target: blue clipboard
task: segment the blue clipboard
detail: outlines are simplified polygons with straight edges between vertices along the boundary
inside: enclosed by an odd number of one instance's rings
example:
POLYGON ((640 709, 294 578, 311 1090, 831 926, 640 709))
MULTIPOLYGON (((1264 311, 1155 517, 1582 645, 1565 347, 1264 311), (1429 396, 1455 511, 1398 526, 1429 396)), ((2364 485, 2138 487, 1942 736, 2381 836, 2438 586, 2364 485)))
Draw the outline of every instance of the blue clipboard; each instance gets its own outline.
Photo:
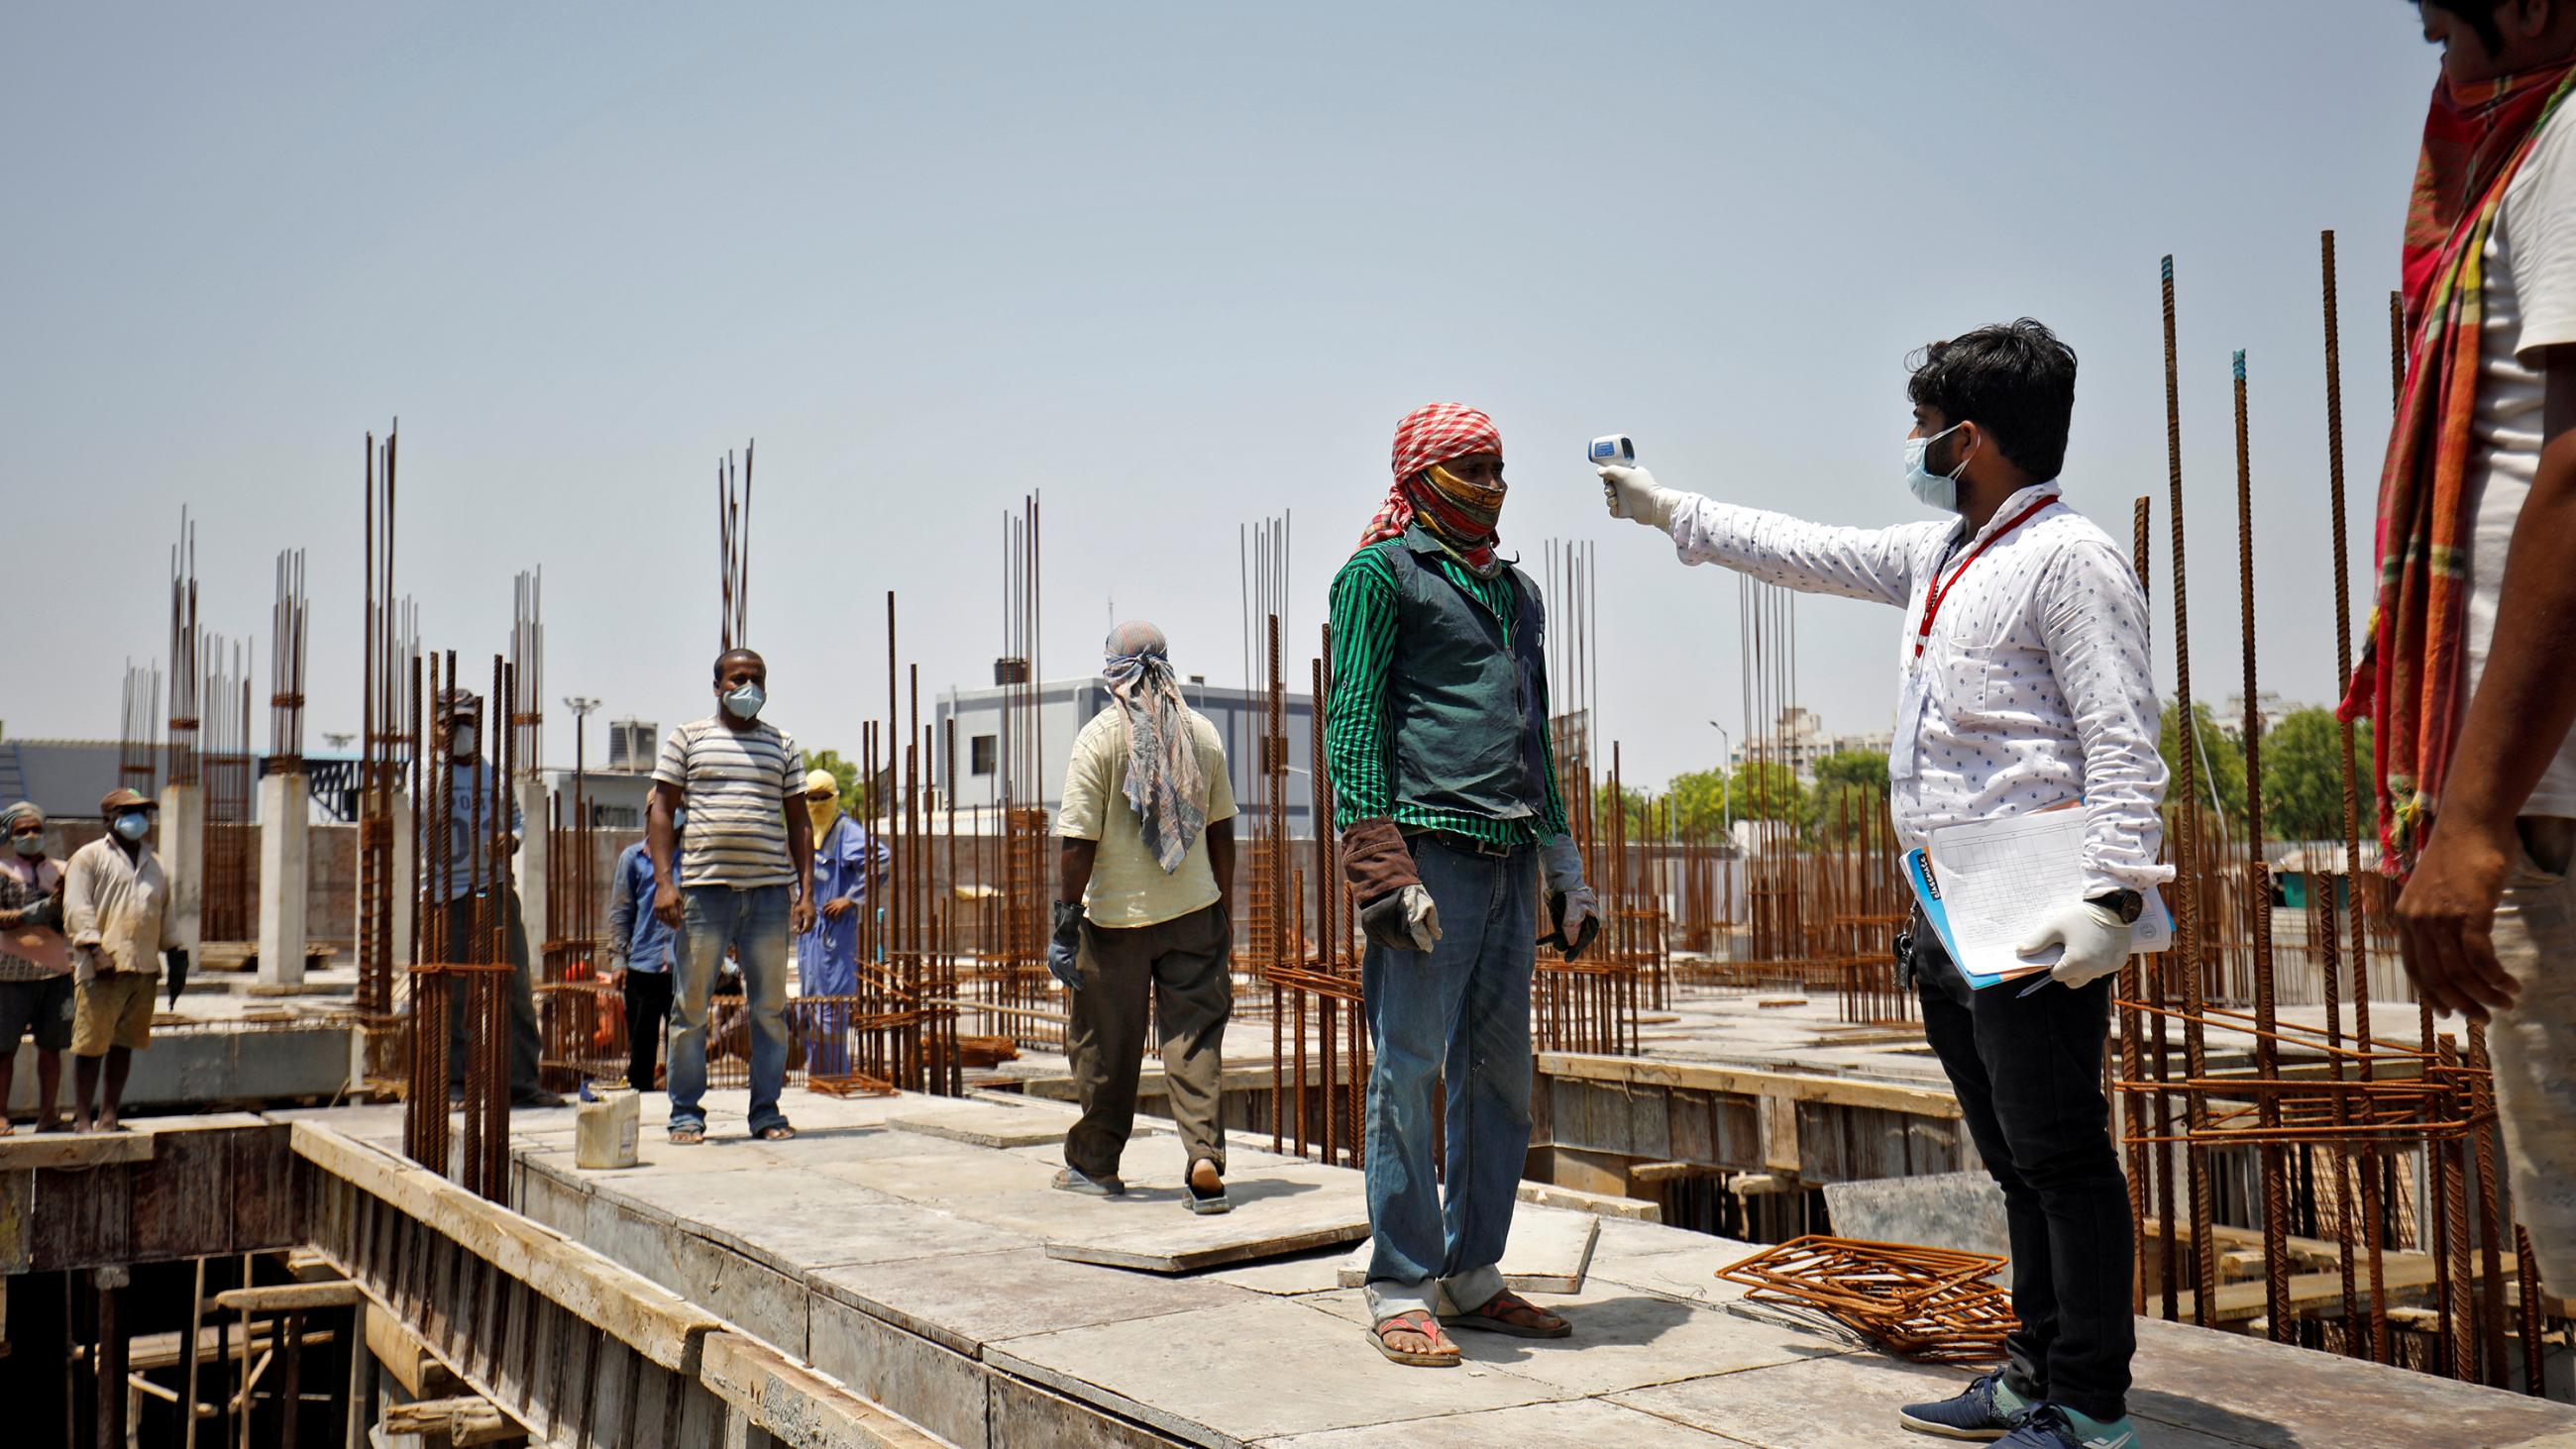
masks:
POLYGON ((1942 946, 1972 989, 1981 990, 2008 982, 2037 980, 2022 993, 2026 995, 2053 979, 2044 963, 2033 963, 2033 970, 2003 975, 1980 973, 1969 968, 1957 946, 1937 882, 1929 872, 1925 850, 1917 848, 1907 852, 1904 858, 1905 876, 1925 919, 1933 928, 1942 946))

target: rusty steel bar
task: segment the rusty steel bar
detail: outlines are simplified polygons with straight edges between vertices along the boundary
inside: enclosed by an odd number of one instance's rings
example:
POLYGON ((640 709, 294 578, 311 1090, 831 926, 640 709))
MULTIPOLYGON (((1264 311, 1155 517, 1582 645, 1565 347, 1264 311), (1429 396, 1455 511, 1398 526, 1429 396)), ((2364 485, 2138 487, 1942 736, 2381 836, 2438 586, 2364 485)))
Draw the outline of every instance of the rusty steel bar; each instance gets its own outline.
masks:
MULTIPOLYGON (((2242 628, 2243 734, 2247 795, 2247 852, 2245 898, 2253 944, 2253 982, 2257 1025, 2255 1072, 2260 1078, 2278 1079, 2280 1072, 2272 949, 2269 873, 2264 851, 2261 756, 2263 726, 2259 701, 2246 354, 2240 349, 2232 357, 2239 541, 2238 554, 2242 628)), ((2295 1331, 2290 1312, 2290 1263, 2287 1249, 2289 1198, 2282 1147, 2269 1141, 2258 1149, 2266 1291, 2267 1331, 2273 1342, 2291 1342, 2295 1331)), ((2257 1101, 2260 1127, 2269 1132, 2281 1126, 2279 1099, 2267 1091, 2257 1101)))

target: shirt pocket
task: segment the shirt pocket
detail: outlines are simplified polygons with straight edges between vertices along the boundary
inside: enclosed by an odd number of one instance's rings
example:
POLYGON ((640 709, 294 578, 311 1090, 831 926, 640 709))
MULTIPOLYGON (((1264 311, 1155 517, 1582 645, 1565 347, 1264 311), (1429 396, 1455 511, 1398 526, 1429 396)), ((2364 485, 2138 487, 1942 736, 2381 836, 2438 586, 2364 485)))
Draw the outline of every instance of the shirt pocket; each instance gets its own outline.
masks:
POLYGON ((1989 713, 1996 652, 1989 648, 1951 643, 1942 648, 1936 661, 1939 701, 1947 714, 1955 720, 1985 718, 1989 713))

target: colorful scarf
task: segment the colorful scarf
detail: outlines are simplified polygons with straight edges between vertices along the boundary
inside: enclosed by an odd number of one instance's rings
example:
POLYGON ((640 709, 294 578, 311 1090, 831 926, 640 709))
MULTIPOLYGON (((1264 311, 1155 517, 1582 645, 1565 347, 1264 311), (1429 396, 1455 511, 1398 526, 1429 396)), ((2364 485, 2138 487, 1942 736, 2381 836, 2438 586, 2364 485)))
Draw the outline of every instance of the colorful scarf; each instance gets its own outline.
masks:
POLYGON ((2409 362, 2383 470, 2376 531, 2379 583, 2361 659, 2338 713, 2345 720, 2371 716, 2385 870, 2401 876, 2411 871, 2428 812, 2437 800, 2464 710, 2462 654, 2467 613, 2468 478, 2485 306, 2484 252, 2503 198, 2534 138, 2576 80, 2576 68, 2563 63, 2466 87, 2436 84, 2406 228, 2403 262, 2409 362))
POLYGON ((1479 488, 1447 472, 1440 464, 1478 453, 1501 453, 1500 433, 1486 413, 1462 404, 1436 403, 1416 408, 1399 423, 1392 451, 1393 484, 1387 499, 1359 539, 1359 549, 1400 535, 1417 520, 1480 577, 1491 577, 1501 566, 1494 553, 1498 539, 1495 527, 1505 490, 1479 488))
POLYGON ((1205 824, 1208 787, 1197 755, 1195 730, 1168 657, 1168 643, 1162 631, 1149 623, 1129 622, 1114 629, 1105 642, 1103 676, 1125 716, 1130 754, 1123 795, 1140 820, 1143 844, 1167 876, 1178 869, 1205 824))

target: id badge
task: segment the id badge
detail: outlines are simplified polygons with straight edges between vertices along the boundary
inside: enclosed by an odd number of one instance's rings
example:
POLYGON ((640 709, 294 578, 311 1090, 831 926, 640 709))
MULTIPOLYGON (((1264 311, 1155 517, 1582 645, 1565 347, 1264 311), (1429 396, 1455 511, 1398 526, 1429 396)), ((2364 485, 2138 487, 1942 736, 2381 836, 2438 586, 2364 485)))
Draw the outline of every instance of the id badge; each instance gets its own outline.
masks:
POLYGON ((1901 684, 1889 757, 1890 779, 1911 779, 1916 777, 1920 719, 1926 702, 1923 681, 1927 672, 1921 660, 1914 660, 1906 670, 1901 684))

